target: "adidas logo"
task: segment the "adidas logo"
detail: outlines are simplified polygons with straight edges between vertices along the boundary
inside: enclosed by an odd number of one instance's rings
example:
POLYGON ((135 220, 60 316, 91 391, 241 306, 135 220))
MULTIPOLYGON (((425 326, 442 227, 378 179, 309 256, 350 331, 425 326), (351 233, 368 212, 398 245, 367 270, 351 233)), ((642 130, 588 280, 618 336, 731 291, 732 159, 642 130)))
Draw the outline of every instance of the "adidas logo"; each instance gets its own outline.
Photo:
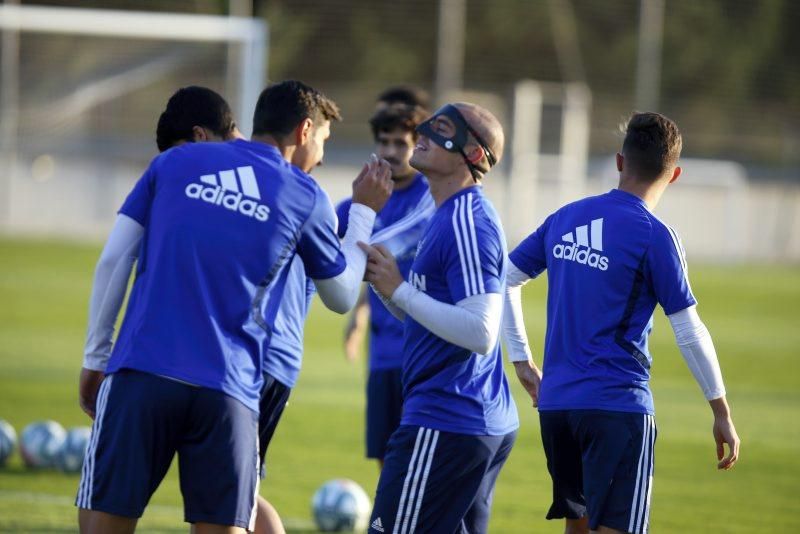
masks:
POLYGON ((603 218, 591 220, 590 225, 583 225, 578 227, 573 231, 563 235, 562 239, 566 244, 556 244, 553 248, 553 254, 555 258, 572 261, 604 271, 608 269, 609 258, 593 251, 603 251, 603 240, 602 236, 603 218))
POLYGON ((384 528, 381 520, 379 516, 371 525, 371 528, 377 531, 382 533, 384 532, 384 528))
POLYGON ((217 205, 263 222, 268 220, 270 210, 268 206, 257 202, 261 197, 252 166, 245 167, 239 167, 235 170, 225 170, 215 174, 202 175, 199 179, 200 183, 190 183, 185 190, 186 196, 193 199, 201 200, 210 204, 217 205))

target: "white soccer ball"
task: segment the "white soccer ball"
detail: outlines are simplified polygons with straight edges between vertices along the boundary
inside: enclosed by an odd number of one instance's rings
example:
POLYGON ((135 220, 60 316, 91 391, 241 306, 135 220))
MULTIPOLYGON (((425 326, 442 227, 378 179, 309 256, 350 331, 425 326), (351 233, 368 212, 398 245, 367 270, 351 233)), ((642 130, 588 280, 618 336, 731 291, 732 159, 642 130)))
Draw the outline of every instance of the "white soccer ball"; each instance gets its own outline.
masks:
POLYGON ((35 468, 54 467, 57 456, 66 439, 66 432, 60 424, 54 421, 43 421, 30 424, 22 432, 20 443, 20 451, 26 466, 35 468))
POLYGON ((4 420, 0 419, 0 466, 4 466, 8 458, 13 454, 17 441, 17 436, 13 426, 4 420))
POLYGON ((78 472, 82 469, 85 454, 89 443, 91 432, 91 428, 86 426, 72 428, 67 432, 65 440, 56 458, 56 464, 60 470, 70 473, 78 472))
POLYGON ((315 493, 312 500, 312 507, 314 519, 318 529, 325 532, 349 532, 365 530, 368 524, 372 506, 369 498, 362 488, 354 481, 347 479, 334 479, 323 484, 315 493))

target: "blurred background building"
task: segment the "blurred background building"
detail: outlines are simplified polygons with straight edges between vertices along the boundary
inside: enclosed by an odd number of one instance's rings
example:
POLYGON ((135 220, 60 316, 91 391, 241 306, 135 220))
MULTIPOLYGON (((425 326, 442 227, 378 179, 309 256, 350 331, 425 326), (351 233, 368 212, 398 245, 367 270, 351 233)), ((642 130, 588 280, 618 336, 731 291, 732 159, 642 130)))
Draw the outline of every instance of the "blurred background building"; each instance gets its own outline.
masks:
POLYGON ((510 137, 504 162, 486 180, 487 189, 501 212, 512 244, 534 229, 549 212, 565 202, 615 186, 613 156, 622 141, 619 126, 632 110, 656 110, 675 119, 684 134, 684 175, 657 211, 680 231, 690 256, 710 261, 800 261, 800 32, 800 3, 793 0, 299 0, 200 0, 6 1, 0 8, 2 59, 0 89, 0 232, 94 238, 105 235, 125 194, 156 152, 155 123, 169 96, 181 85, 206 85, 226 95, 247 130, 254 97, 265 82, 296 77, 318 87, 340 104, 345 120, 334 127, 323 167, 314 172, 335 200, 348 194, 350 181, 373 145, 367 124, 376 95, 390 84, 415 84, 430 92, 436 105, 455 98, 476 101, 496 112, 510 137), (82 12, 94 8, 93 19, 66 30, 66 11, 36 11, 46 5, 82 12), (133 12, 159 13, 158 24, 115 18, 133 12), (197 15, 191 24, 170 14, 197 15), (148 31, 133 36, 137 23, 148 31))

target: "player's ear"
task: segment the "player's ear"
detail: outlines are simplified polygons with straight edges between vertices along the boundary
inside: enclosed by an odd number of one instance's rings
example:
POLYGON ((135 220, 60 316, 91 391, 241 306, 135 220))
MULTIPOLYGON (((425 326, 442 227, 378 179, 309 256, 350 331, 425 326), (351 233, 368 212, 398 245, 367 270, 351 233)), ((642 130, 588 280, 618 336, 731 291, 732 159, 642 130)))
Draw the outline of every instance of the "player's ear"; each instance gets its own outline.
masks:
POLYGON ((192 138, 194 142, 205 142, 209 140, 209 136, 207 131, 203 127, 194 125, 192 128, 192 138))
POLYGON ((680 166, 676 166, 673 171, 673 173, 671 178, 669 182, 670 184, 674 182, 678 179, 682 172, 682 168, 680 166))
POLYGON ((298 146, 301 146, 306 144, 310 138, 312 133, 313 127, 313 121, 309 118, 304 118, 298 125, 295 129, 295 141, 298 146))
POLYGON ((475 146, 467 155, 467 159, 474 165, 476 165, 482 161, 485 155, 485 152, 481 146, 475 146))
POLYGON ((623 171, 624 161, 624 157, 621 153, 617 153, 616 156, 616 165, 618 172, 622 172, 623 171))

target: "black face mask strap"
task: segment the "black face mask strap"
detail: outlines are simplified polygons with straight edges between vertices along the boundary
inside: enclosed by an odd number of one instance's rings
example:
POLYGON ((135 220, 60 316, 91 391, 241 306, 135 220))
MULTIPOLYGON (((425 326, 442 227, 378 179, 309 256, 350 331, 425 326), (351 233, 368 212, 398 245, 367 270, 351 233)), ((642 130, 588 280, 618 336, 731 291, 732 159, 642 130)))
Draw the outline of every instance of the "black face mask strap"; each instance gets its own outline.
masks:
POLYGON ((478 133, 469 124, 460 112, 456 106, 448 106, 454 111, 462 123, 464 128, 469 132, 484 151, 490 168, 496 164, 497 160, 493 152, 488 145, 478 133))
POLYGON ((482 178, 484 172, 470 161, 464 149, 468 140, 468 134, 472 136, 484 151, 490 168, 497 162, 493 153, 486 143, 480 136, 469 124, 459 110, 455 106, 448 104, 435 113, 434 117, 423 123, 417 128, 418 132, 428 137, 438 145, 451 152, 457 152, 461 154, 476 183, 482 178), (447 138, 434 131, 431 125, 432 120, 439 115, 447 116, 453 123, 456 131, 453 138, 447 138))

